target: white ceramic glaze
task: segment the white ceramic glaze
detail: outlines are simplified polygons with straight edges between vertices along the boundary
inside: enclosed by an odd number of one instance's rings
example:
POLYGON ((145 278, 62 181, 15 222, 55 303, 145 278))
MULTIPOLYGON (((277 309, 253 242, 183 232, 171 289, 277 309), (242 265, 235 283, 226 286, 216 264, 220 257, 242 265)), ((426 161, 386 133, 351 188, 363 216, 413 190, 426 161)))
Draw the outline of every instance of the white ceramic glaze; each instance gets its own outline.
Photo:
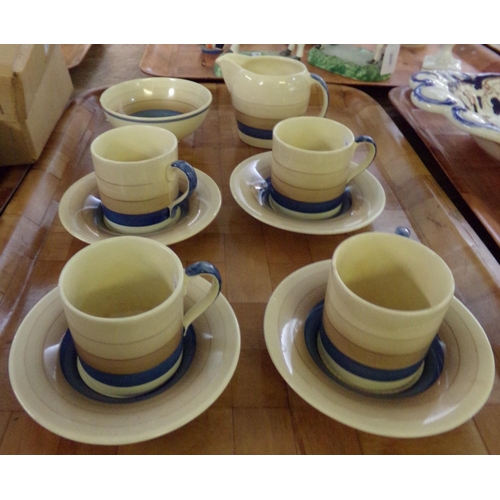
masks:
POLYGON ((444 345, 444 368, 438 380, 427 390, 410 398, 381 399, 360 394, 343 387, 325 374, 316 364, 310 355, 304 341, 304 323, 310 311, 325 297, 328 273, 331 265, 331 259, 306 266, 291 274, 280 283, 271 296, 266 309, 264 321, 264 332, 267 349, 275 366, 284 379, 297 394, 319 411, 336 420, 358 430, 388 437, 413 438, 434 435, 454 429, 474 416, 486 402, 492 389, 495 375, 495 366, 492 350, 486 334, 472 314, 454 297, 438 335, 444 345))
POLYGON ((171 131, 180 140, 193 133, 205 120, 212 102, 212 94, 207 88, 200 84, 189 80, 161 77, 152 77, 127 81, 111 86, 101 94, 100 102, 108 120, 113 127, 119 127, 134 124, 141 124, 154 125, 171 131), (131 113, 147 109, 165 109, 180 113, 171 116, 145 117, 131 116, 131 113))
MULTIPOLYGON (((99 402, 88 398, 76 392, 66 380, 62 372, 59 361, 59 351, 61 340, 68 327, 62 307, 58 290, 54 289, 38 302, 23 320, 12 343, 9 360, 9 376, 15 394, 21 405, 33 419, 48 430, 68 439, 91 444, 118 445, 140 442, 166 434, 188 423, 208 408, 219 396, 226 387, 232 377, 238 361, 240 349, 240 336, 238 322, 233 310, 224 296, 220 295, 212 306, 193 323, 196 333, 196 350, 194 360, 185 375, 174 386, 152 398, 130 404, 118 405, 99 402)), ((204 278, 198 277, 190 282, 185 300, 185 308, 189 307, 206 294, 210 285, 204 278)))
MULTIPOLYGON (((108 239, 83 248, 68 261, 62 270, 59 279, 59 290, 69 328, 79 357, 91 367, 101 372, 120 375, 140 373, 154 368, 172 355, 182 341, 183 334, 192 321, 214 303, 220 291, 220 280, 213 276, 211 288, 203 299, 186 312, 183 307, 183 300, 189 281, 193 279, 189 273, 193 266, 185 271, 179 258, 170 248, 156 241, 136 236, 123 236, 119 238, 108 239)), ((155 385, 160 385, 163 381, 158 377, 155 385)), ((107 395, 115 395, 113 388, 107 395)), ((200 272, 206 272, 206 264, 200 272)))
MULTIPOLYGON (((301 116, 286 119, 278 123, 273 129, 271 182, 274 190, 294 201, 304 203, 321 203, 330 202, 342 195, 348 182, 364 171, 372 162, 376 154, 376 146, 370 138, 356 138, 350 129, 341 123, 322 117, 301 116), (368 151, 359 163, 354 163, 352 159, 358 147, 363 144, 368 145, 368 151)), ((332 216, 327 213, 324 218, 332 216)))
POLYGON ((442 114, 447 117, 454 126, 470 134, 477 144, 493 157, 500 160, 500 73, 488 73, 470 74, 453 71, 428 70, 415 73, 410 77, 410 85, 412 89, 411 98, 412 103, 419 108, 429 112, 442 114))
POLYGON ((319 116, 324 116, 328 107, 328 90, 323 80, 316 75, 311 75, 304 64, 297 60, 291 58, 276 56, 262 56, 254 57, 241 54, 228 53, 219 57, 216 62, 220 67, 222 75, 230 93, 238 124, 238 132, 241 139, 252 146, 271 149, 271 142, 272 130, 278 121, 290 117, 306 114, 312 86, 318 86, 322 95, 323 101, 319 116))
POLYGON ((386 197, 382 186, 370 172, 366 171, 351 181, 348 187, 353 202, 349 210, 330 219, 320 220, 309 220, 292 217, 273 209, 268 203, 263 203, 260 193, 262 187, 271 176, 272 152, 265 152, 251 157, 243 161, 234 169, 230 179, 230 188, 233 197, 240 207, 253 217, 264 223, 277 228, 297 233, 322 235, 347 233, 364 227, 374 221, 381 213, 385 207, 386 197))
MULTIPOLYGON (((101 207, 95 174, 91 173, 78 180, 63 194, 59 206, 59 217, 64 228, 75 237, 89 244, 106 239, 120 236, 120 233, 111 230, 102 222, 101 207)), ((216 183, 202 171, 195 169, 198 181, 197 188, 187 201, 188 205, 187 213, 174 224, 156 231, 150 231, 142 236, 158 241, 167 246, 187 239, 197 234, 208 226, 216 218, 221 206, 221 193, 216 183)))

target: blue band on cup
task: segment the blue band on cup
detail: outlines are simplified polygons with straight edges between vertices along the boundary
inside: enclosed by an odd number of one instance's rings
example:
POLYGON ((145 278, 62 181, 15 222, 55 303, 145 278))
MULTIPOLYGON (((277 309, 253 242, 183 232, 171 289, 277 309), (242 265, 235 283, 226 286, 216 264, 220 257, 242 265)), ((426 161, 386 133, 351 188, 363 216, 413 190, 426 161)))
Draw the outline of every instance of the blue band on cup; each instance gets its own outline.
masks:
POLYGON ((322 301, 312 308, 307 316, 304 326, 304 337, 307 349, 315 364, 320 368, 323 373, 340 385, 354 392, 365 395, 368 394, 372 397, 382 399, 398 399, 411 397, 422 393, 435 383, 443 371, 444 363, 444 353, 443 346, 438 336, 436 335, 424 360, 423 372, 417 381, 409 388, 397 393, 369 393, 349 385, 335 375, 324 363, 318 351, 318 339, 319 331, 321 326, 324 306, 324 301, 322 301))
POLYGON ((102 203, 102 208, 103 216, 112 222, 123 226, 136 227, 145 227, 157 224, 169 219, 170 215, 170 209, 167 207, 158 211, 145 214, 124 214, 110 210, 102 203))
POLYGON ((297 212, 312 214, 317 214, 331 211, 338 207, 341 204, 344 197, 344 193, 335 199, 324 202, 312 203, 297 201, 285 196, 280 193, 271 185, 270 190, 270 194, 275 202, 285 208, 297 212))
POLYGON ((365 379, 382 382, 397 381, 409 377, 415 373, 420 367, 425 358, 410 366, 402 369, 390 370, 378 369, 367 366, 358 362, 347 356, 337 349, 328 337, 324 329, 323 324, 321 324, 319 333, 321 341, 328 355, 340 366, 349 372, 365 379))
POLYGON ((323 87, 326 92, 327 102, 327 108, 329 105, 329 100, 330 102, 329 95, 329 90, 325 80, 318 75, 314 73, 310 73, 310 76, 315 80, 323 87))
POLYGON ((181 341, 173 353, 165 360, 151 369, 141 372, 130 374, 111 374, 95 369, 79 358, 81 364, 85 371, 91 377, 97 381, 110 386, 119 387, 131 387, 148 383, 157 379, 169 371, 179 359, 183 350, 183 342, 181 341))
MULTIPOLYGON (((183 200, 180 204, 173 207, 172 211, 167 207, 157 211, 144 214, 125 214, 114 211, 108 208, 101 202, 103 216, 107 218, 111 222, 119 225, 131 227, 146 227, 161 223, 170 218, 175 216, 176 212, 186 200, 183 200)), ((197 186, 197 180, 195 172, 193 177, 189 170, 192 169, 187 162, 179 161, 173 163, 172 166, 180 169, 185 173, 188 178, 189 184, 189 189, 188 198, 197 186), (185 168, 185 163, 189 168, 185 168)), ((177 197, 181 196, 180 191, 177 197)))
POLYGON ((244 124, 237 120, 237 126, 240 131, 241 132, 246 135, 254 138, 268 140, 272 140, 273 130, 260 129, 248 126, 244 124))

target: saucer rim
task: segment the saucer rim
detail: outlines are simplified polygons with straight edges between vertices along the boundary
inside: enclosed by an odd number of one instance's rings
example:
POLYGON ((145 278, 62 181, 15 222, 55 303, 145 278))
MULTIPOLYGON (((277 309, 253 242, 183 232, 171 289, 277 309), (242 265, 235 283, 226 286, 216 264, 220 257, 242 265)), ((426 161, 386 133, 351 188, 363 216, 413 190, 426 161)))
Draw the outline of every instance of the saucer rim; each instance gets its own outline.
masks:
MULTIPOLYGON (((453 332, 456 341, 455 333, 473 339, 477 364, 477 373, 473 383, 466 393, 459 395, 459 400, 431 422, 426 422, 410 415, 422 394, 397 400, 383 400, 355 393, 341 386, 329 378, 310 360, 319 373, 319 377, 304 361, 296 362, 294 366, 289 366, 290 360, 285 358, 285 354, 291 349, 296 349, 292 345, 283 343, 282 336, 290 337, 289 332, 284 332, 279 326, 291 322, 292 317, 300 321, 302 325, 295 336, 302 335, 306 317, 293 316, 299 306, 314 298, 307 297, 315 291, 326 289, 329 260, 324 260, 306 266, 294 272, 281 282, 270 297, 264 318, 264 335, 267 349, 274 365, 287 384, 305 401, 320 412, 333 419, 357 430, 386 437, 399 438, 414 438, 430 436, 449 431, 468 421, 486 404, 493 387, 495 375, 495 363, 490 343, 486 334, 477 320, 472 314, 455 296, 452 301, 450 312, 454 311, 463 322, 467 321, 470 331, 465 326, 462 331, 453 332), (390 422, 393 410, 403 413, 404 418, 390 422), (291 307, 291 301, 297 302, 295 310, 287 315, 283 312, 286 306, 291 307), (290 299, 290 294, 294 289, 300 291, 290 299), (279 307, 283 308, 278 318, 279 307), (312 385, 311 379, 318 384, 312 385), (303 286, 297 287, 298 281, 303 286)), ((453 392, 452 396, 456 397, 457 387, 452 384, 444 388, 438 396, 453 392)), ((450 368, 445 355, 444 366, 440 377, 448 375, 450 368)), ((458 343, 458 353, 463 354, 458 343)), ((422 407, 429 403, 423 400, 422 407)))
MULTIPOLYGON (((67 381, 59 366, 59 346, 68 328, 57 286, 36 303, 23 320, 16 333, 11 346, 8 364, 8 373, 12 389, 19 403, 33 420, 56 435, 79 442, 98 445, 123 445, 146 441, 169 433, 187 424, 209 408, 223 392, 231 381, 239 359, 241 347, 240 327, 235 313, 227 299, 221 293, 212 306, 194 321, 197 346, 193 362, 201 355, 202 346, 208 349, 204 363, 196 374, 188 371, 170 391, 165 391, 152 398, 124 405, 109 404, 89 399, 76 391, 67 381), (51 330, 58 321, 56 339, 57 354, 50 362, 49 368, 58 374, 55 380, 49 380, 44 359, 45 353, 29 353, 31 343, 46 342, 51 330), (29 378, 42 377, 42 387, 49 390, 40 393, 41 387, 34 387, 29 378), (45 329, 40 338, 38 327, 45 322, 45 329), (36 363, 29 363, 29 356, 36 359, 36 363), (215 350, 219 344, 223 344, 223 349, 215 350), (176 398, 182 404, 177 409, 176 398), (155 415, 161 411, 161 418, 155 415)), ((210 283, 201 277, 195 277, 189 284, 187 296, 191 301, 207 292, 210 283)))
MULTIPOLYGON (((327 235, 342 234, 354 231, 367 226, 380 216, 386 205, 386 197, 384 189, 376 177, 367 170, 349 182, 348 186, 356 186, 362 191, 362 184, 370 184, 372 188, 377 190, 380 197, 370 213, 365 214, 358 222, 346 228, 345 217, 349 217, 349 214, 345 214, 341 217, 333 217, 329 219, 309 220, 293 219, 261 206, 254 198, 252 194, 245 196, 245 173, 254 164, 264 163, 265 167, 271 165, 272 152, 268 151, 251 156, 239 163, 234 169, 230 178, 230 188, 233 198, 244 211, 261 222, 280 229, 303 234, 320 235, 327 235)), ((353 196, 352 204, 355 209, 355 196, 353 196)))
MULTIPOLYGON (((180 230, 173 225, 151 233, 143 233, 139 236, 156 240, 165 245, 171 245, 186 240, 202 231, 215 220, 222 206, 222 194, 216 182, 206 173, 194 168, 198 179, 198 185, 194 194, 187 199, 188 203, 188 211, 186 218, 190 217, 189 210, 197 194, 204 190, 209 203, 200 205, 192 218, 194 224, 186 230, 180 230), (207 207, 205 211, 201 209, 207 207)), ((97 189, 97 183, 94 172, 90 172, 73 183, 63 194, 59 203, 58 214, 62 225, 71 235, 84 242, 90 244, 106 239, 123 235, 122 233, 101 233, 99 226, 85 224, 85 229, 76 226, 74 222, 77 217, 77 212, 70 211, 69 207, 75 203, 74 198, 81 199, 79 210, 83 208, 83 204, 90 194, 97 189), (97 236, 91 229, 99 231, 97 236)))

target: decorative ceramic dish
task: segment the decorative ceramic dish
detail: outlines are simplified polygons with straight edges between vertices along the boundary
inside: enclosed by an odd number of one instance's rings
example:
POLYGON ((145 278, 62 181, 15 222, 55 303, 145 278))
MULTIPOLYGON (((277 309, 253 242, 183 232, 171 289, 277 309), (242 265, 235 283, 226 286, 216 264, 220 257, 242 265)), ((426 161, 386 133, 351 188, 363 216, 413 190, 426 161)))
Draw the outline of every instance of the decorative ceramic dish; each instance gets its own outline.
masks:
POLYGON ((419 108, 430 112, 443 114, 458 128, 469 133, 479 146, 492 156, 500 161, 500 73, 489 73, 469 74, 460 72, 444 71, 421 71, 412 75, 410 79, 410 85, 412 89, 411 98, 413 104, 419 108))

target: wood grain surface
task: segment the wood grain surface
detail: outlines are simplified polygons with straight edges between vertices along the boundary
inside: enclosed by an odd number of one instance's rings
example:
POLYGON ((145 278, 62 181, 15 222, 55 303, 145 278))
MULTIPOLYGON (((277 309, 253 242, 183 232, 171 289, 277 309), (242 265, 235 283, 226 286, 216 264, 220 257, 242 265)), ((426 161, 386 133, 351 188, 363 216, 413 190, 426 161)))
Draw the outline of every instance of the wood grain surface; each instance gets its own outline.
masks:
POLYGON ((500 198, 498 194, 500 190, 500 160, 493 158, 477 145, 470 134, 461 130, 443 115, 428 112, 414 106, 410 98, 412 90, 408 87, 393 88, 389 93, 389 99, 423 141, 436 160, 445 174, 500 248, 500 198))

